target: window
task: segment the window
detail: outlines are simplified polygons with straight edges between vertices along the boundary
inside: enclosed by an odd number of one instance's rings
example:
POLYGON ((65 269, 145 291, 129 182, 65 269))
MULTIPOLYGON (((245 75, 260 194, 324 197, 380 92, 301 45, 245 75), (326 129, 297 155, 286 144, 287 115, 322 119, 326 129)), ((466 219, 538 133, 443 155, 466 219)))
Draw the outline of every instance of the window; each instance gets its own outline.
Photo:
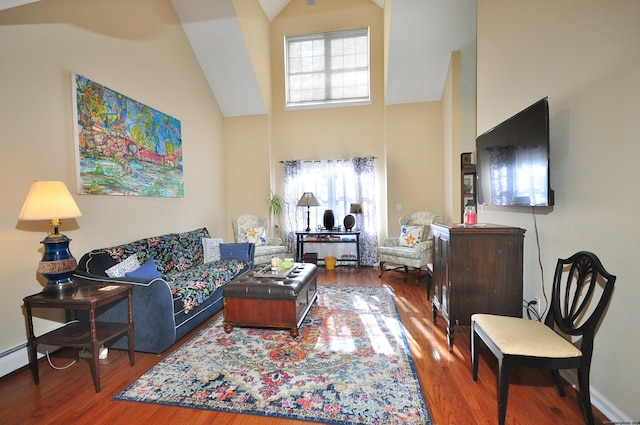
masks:
POLYGON ((285 37, 286 107, 293 107, 309 105, 330 104, 349 102, 366 102, 370 101, 369 42, 369 28, 347 30, 285 37))
POLYGON ((376 205, 375 157, 359 157, 349 160, 295 161, 284 161, 285 237, 289 251, 294 252, 296 248, 296 232, 307 228, 307 209, 310 215, 310 227, 315 231, 323 222, 324 209, 333 209, 337 226, 343 224, 343 218, 349 213, 351 203, 361 203, 361 212, 356 215, 356 227, 360 232, 360 253, 362 265, 374 265, 378 262, 377 254, 378 244, 377 231, 378 225, 376 205), (303 192, 312 192, 321 204, 317 207, 305 208, 296 206, 303 192))

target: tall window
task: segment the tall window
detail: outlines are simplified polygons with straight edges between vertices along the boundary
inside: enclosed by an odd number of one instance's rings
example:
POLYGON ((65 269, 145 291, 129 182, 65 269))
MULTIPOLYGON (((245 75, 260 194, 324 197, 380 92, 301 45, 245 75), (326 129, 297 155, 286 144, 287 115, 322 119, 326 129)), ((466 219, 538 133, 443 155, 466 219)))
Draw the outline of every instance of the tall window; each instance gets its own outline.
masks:
POLYGON ((354 102, 366 102, 370 101, 369 42, 369 28, 347 30, 285 37, 286 106, 291 107, 331 103, 354 102))

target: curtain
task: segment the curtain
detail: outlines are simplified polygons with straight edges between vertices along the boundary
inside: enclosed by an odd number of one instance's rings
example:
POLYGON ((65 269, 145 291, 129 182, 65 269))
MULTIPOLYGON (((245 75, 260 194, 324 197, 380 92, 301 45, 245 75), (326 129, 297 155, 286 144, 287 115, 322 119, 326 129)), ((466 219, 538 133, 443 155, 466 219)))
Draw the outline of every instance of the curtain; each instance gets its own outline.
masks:
POLYGON ((360 203, 362 207, 362 214, 356 214, 356 228, 361 231, 360 240, 361 265, 373 265, 377 263, 377 214, 375 206, 376 187, 374 160, 373 156, 348 160, 297 161, 288 161, 284 162, 285 194, 285 237, 288 250, 293 252, 295 248, 295 232, 307 228, 307 207, 297 207, 298 201, 304 192, 313 192, 321 206, 309 208, 311 229, 316 231, 321 224, 324 211, 328 209, 333 210, 337 226, 342 224, 342 220, 349 212, 351 203, 360 203))

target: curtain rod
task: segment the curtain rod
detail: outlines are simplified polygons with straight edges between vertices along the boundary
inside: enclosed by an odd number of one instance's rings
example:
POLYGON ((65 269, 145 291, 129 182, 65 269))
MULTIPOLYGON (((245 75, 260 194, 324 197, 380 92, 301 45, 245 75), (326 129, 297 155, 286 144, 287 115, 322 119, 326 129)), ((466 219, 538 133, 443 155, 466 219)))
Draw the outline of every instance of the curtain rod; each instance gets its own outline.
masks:
MULTIPOLYGON (((282 160, 278 162, 282 164, 283 164, 289 161, 293 161, 312 162, 318 162, 323 160, 290 160, 284 161, 282 160)), ((343 159, 335 160, 337 159, 327 160, 328 161, 344 161, 353 159, 355 158, 350 158, 348 159, 343 159)), ((372 156, 368 158, 376 159, 379 157, 372 156)), ((368 157, 363 157, 366 158, 368 157)))

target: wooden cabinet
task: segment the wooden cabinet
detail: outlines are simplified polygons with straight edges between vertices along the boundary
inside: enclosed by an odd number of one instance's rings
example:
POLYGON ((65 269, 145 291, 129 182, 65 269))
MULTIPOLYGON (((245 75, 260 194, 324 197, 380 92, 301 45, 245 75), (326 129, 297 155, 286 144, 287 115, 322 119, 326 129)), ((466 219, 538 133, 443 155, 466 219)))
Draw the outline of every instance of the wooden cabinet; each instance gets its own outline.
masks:
POLYGON ((447 323, 449 348, 452 348, 454 341, 454 325, 469 326, 471 315, 475 313, 490 313, 518 317, 522 317, 523 275, 523 251, 524 229, 491 224, 482 224, 471 226, 434 224, 432 224, 434 240, 434 261, 433 280, 434 284, 433 307, 433 321, 436 322, 438 310, 447 323))

